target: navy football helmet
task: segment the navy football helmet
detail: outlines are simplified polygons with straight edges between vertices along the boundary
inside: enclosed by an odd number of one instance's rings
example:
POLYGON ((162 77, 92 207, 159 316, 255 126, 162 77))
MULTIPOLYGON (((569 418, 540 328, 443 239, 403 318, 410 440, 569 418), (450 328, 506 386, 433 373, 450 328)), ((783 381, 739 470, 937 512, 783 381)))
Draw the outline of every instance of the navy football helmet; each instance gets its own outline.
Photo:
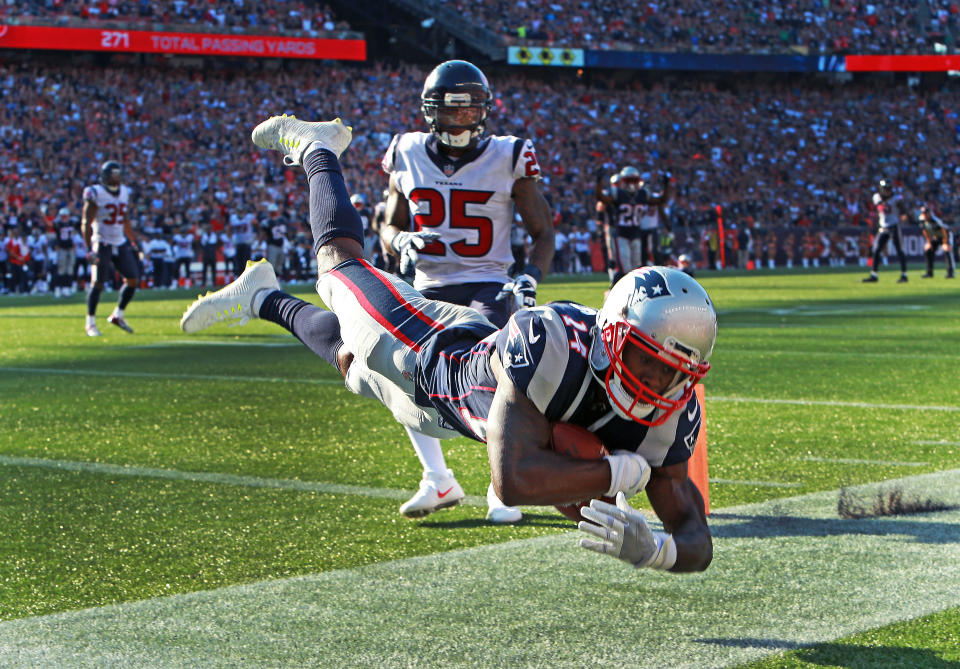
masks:
POLYGON ((467 61, 451 60, 440 64, 428 75, 421 94, 422 112, 431 131, 444 146, 457 149, 466 148, 476 143, 484 131, 484 124, 494 96, 485 75, 475 66, 467 61))
POLYGON ((101 165, 99 179, 100 183, 109 190, 114 192, 118 190, 121 184, 122 166, 116 161, 112 160, 108 160, 101 165))

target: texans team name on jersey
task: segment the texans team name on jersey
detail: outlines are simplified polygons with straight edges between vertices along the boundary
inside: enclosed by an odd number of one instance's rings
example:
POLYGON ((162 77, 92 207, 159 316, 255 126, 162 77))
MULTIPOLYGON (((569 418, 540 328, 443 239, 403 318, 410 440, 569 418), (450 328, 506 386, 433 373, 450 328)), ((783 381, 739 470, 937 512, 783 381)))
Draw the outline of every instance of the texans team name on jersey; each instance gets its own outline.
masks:
POLYGON ((395 136, 382 161, 384 171, 397 177, 399 188, 408 201, 416 230, 427 230, 440 233, 441 237, 420 251, 413 285, 419 290, 453 284, 509 280, 508 269, 514 260, 510 248, 510 233, 513 216, 512 190, 515 180, 522 178, 540 178, 540 168, 532 142, 510 136, 485 138, 460 159, 453 160, 438 151, 436 138, 427 133, 413 132, 395 136))
POLYGON ((588 358, 596 321, 596 310, 574 303, 557 302, 517 312, 502 330, 491 331, 463 328, 451 328, 440 333, 420 352, 417 402, 424 406, 435 406, 447 426, 477 441, 486 441, 486 423, 496 386, 491 364, 491 355, 498 355, 506 373, 517 389, 529 398, 550 422, 564 421, 574 423, 595 433, 611 451, 623 449, 640 453, 654 466, 665 466, 689 460, 700 428, 701 411, 695 394, 684 408, 675 412, 662 424, 652 428, 618 416, 611 408, 600 383, 591 372, 588 358))
POLYGON ((97 184, 86 187, 83 194, 83 200, 92 202, 98 207, 97 216, 93 223, 92 242, 120 246, 126 241, 123 228, 126 221, 131 191, 126 185, 121 185, 116 193, 112 193, 102 185, 97 184))

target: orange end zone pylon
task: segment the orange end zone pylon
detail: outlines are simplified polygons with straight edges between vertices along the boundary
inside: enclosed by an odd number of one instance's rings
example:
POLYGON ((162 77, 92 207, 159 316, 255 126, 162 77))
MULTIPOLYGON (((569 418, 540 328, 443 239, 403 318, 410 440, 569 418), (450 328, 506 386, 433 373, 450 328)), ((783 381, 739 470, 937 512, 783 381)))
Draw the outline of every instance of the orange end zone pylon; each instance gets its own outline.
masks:
POLYGON ((701 406, 701 425, 695 446, 693 455, 688 462, 688 475, 697 487, 703 497, 706 514, 710 513, 708 469, 707 438, 704 385, 700 384, 696 385, 695 391, 701 406))

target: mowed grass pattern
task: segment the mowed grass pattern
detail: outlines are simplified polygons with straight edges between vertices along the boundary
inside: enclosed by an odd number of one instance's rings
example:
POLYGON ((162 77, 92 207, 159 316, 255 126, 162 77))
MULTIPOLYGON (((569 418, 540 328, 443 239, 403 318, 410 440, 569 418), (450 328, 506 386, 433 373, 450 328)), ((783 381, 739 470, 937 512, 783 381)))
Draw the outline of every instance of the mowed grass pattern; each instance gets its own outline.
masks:
MULTIPOLYGON (((177 329, 178 316, 194 295, 184 292, 139 294, 128 310, 133 337, 102 323, 106 336, 98 341, 82 336, 82 299, 8 298, 0 299, 0 409, 0 455, 341 484, 361 487, 414 490, 421 470, 403 432, 384 408, 344 391, 334 371, 274 325, 256 322, 235 330, 222 326, 189 338, 177 329)), ((859 272, 700 275, 721 313, 721 330, 706 387, 711 478, 711 504, 714 509, 960 467, 960 390, 955 371, 960 360, 960 302, 957 284, 941 279, 898 285, 885 272, 881 284, 861 285, 859 272)), ((483 522, 483 508, 462 506, 414 523, 401 518, 392 499, 130 477, 0 464, 0 619, 4 620, 360 566, 567 531, 573 527, 550 509, 532 509, 517 527, 492 527, 483 522)), ((952 659, 944 630, 960 629, 960 614, 953 610, 824 647, 797 651, 750 666, 804 666, 824 658, 854 656, 866 644, 887 649, 882 657, 952 659), (897 655, 904 648, 921 649, 923 654, 897 655)), ((489 475, 484 448, 463 438, 444 444, 449 463, 470 495, 483 495, 489 475)), ((605 286, 603 280, 553 280, 543 283, 539 299, 564 298, 599 306, 605 286)), ((318 301, 309 289, 297 287, 304 299, 318 301)), ((116 296, 107 294, 101 312, 116 296)))

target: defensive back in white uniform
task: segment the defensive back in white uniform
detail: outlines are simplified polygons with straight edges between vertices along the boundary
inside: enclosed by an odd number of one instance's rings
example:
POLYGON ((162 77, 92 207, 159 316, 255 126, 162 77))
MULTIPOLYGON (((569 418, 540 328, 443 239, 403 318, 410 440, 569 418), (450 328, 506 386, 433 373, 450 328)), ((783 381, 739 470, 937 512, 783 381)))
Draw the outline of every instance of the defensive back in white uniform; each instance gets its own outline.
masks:
POLYGON ((450 175, 444 173, 442 162, 431 155, 428 148, 429 133, 411 132, 395 136, 383 159, 382 165, 387 174, 396 174, 401 191, 408 201, 416 228, 441 233, 441 238, 428 244, 420 252, 413 285, 419 290, 439 286, 475 282, 510 281, 507 271, 513 262, 508 234, 494 234, 495 228, 509 231, 513 217, 512 187, 517 179, 527 177, 539 178, 540 170, 532 141, 510 136, 492 136, 479 143, 476 157, 462 165, 450 175))

